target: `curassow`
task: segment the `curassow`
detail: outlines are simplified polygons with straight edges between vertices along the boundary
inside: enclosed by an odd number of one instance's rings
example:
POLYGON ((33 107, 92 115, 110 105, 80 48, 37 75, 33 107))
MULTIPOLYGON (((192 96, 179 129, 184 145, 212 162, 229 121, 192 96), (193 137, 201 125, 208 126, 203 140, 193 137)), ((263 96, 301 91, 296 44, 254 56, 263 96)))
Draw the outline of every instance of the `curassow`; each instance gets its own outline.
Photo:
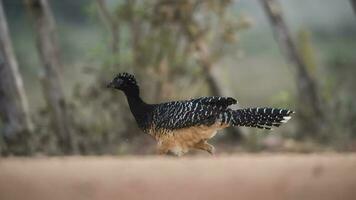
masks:
POLYGON ((178 101, 156 104, 147 104, 141 99, 137 82, 133 75, 126 73, 121 73, 116 76, 106 87, 122 90, 125 94, 131 111, 140 129, 144 132, 154 137, 157 142, 157 153, 162 154, 171 153, 175 155, 180 156, 188 152, 192 148, 204 150, 212 154, 214 153, 214 147, 207 142, 210 138, 214 137, 218 130, 231 126, 237 126, 254 127, 262 129, 271 129, 272 126, 278 127, 289 120, 293 111, 285 109, 269 108, 248 108, 235 110, 228 107, 238 102, 232 97, 204 97, 182 101, 178 101))

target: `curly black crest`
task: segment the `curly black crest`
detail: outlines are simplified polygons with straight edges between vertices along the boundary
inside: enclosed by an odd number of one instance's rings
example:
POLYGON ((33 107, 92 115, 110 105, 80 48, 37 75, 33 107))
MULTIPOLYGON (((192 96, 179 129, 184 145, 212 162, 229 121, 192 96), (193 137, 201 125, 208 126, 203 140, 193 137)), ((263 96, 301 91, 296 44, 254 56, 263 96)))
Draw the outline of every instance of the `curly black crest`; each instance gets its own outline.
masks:
POLYGON ((128 82, 131 82, 133 84, 137 84, 137 82, 135 76, 131 74, 124 72, 125 73, 120 73, 114 78, 116 79, 120 79, 124 80, 128 82))

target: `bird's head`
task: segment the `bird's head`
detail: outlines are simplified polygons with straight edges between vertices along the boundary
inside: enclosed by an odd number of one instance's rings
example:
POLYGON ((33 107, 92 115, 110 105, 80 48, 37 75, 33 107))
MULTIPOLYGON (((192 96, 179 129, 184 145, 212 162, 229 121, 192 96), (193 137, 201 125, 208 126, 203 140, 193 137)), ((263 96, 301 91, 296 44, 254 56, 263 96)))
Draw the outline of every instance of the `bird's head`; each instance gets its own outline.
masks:
POLYGON ((139 90, 137 82, 134 76, 134 75, 127 73, 121 73, 114 77, 114 78, 107 86, 108 88, 112 88, 116 89, 121 90, 127 94, 138 94, 139 90))

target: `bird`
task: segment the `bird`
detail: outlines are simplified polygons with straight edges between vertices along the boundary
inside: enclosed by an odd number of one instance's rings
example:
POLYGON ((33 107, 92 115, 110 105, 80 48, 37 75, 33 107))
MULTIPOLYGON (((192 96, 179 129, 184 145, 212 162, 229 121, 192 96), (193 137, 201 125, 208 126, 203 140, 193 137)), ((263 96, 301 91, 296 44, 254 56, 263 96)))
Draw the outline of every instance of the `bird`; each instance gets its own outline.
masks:
POLYGON ((214 155, 215 151, 214 146, 208 143, 208 140, 215 136, 218 131, 228 127, 236 126, 251 127, 270 130, 273 127, 278 127, 289 120, 294 111, 286 109, 263 107, 236 109, 230 108, 238 102, 233 97, 225 97, 215 96, 195 98, 188 100, 174 101, 155 104, 148 104, 140 97, 140 88, 134 75, 125 72, 117 74, 107 85, 107 88, 121 90, 126 96, 130 110, 133 115, 138 126, 143 132, 153 137, 157 143, 156 152, 161 155, 168 155, 181 156, 193 149, 197 149, 202 150, 214 155))

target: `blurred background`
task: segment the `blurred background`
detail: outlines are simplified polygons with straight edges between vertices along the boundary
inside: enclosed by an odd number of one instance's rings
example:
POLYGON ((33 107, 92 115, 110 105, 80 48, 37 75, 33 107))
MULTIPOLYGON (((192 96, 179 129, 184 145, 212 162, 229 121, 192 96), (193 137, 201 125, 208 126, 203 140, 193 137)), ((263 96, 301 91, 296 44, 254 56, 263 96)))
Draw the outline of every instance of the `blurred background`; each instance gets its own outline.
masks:
MULTIPOLYGON (((106 89, 104 85, 120 72, 134 73, 140 85, 142 98, 149 103, 154 103, 205 96, 230 96, 238 99, 240 108, 247 107, 266 106, 292 109, 296 111, 294 117, 285 125, 272 131, 242 128, 227 129, 213 139, 219 153, 254 152, 345 152, 356 151, 356 0, 220 0, 64 0, 1 0, 0 5, 0 44, 1 48, 0 67, 0 152, 2 156, 19 155, 93 155, 154 154, 155 141, 139 130, 130 112, 124 94, 106 89)), ((205 152, 194 151, 191 155, 205 155, 205 152)))

